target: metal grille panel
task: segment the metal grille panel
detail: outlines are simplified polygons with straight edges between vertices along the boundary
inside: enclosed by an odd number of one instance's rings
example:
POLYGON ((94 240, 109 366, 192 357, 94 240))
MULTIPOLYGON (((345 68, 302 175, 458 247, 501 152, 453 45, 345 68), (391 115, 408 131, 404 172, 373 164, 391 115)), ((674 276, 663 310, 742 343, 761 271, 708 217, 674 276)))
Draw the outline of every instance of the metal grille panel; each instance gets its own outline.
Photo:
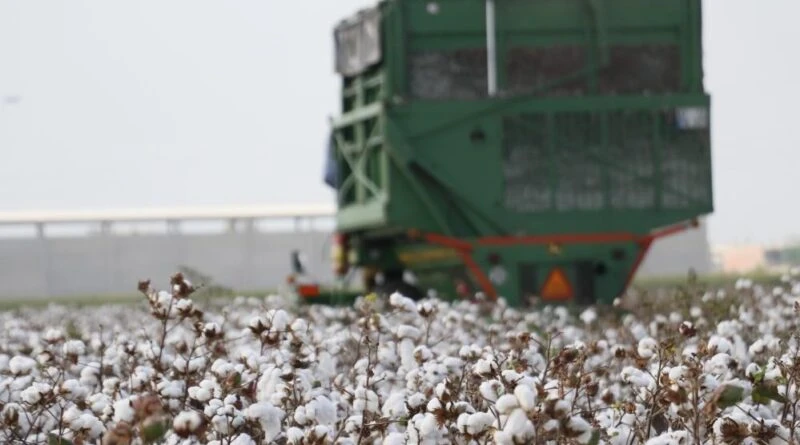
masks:
POLYGON ((541 113, 506 117, 504 123, 503 169, 505 208, 516 212, 575 211, 598 211, 606 208, 620 210, 648 210, 660 207, 667 209, 684 209, 701 206, 705 207, 711 204, 709 139, 707 129, 685 129, 676 124, 674 110, 660 112, 638 111, 541 113))
POLYGON ((555 166, 557 185, 555 200, 556 209, 560 211, 577 210, 601 210, 604 206, 604 194, 603 165, 597 160, 602 159, 601 124, 599 115, 581 112, 559 114, 555 116, 555 166))
POLYGON ((517 118, 509 118, 504 121, 503 173, 505 182, 504 203, 507 208, 522 212, 532 212, 549 210, 551 206, 550 174, 548 158, 546 135, 546 116, 542 114, 524 115, 517 118))
POLYGON ((473 99, 487 96, 487 61, 485 49, 460 49, 460 50, 416 52, 409 56, 409 87, 410 95, 416 99, 473 99))
POLYGON ((650 45, 616 45, 611 47, 609 57, 609 66, 600 73, 599 80, 600 94, 631 94, 675 92, 681 89, 681 68, 680 49, 678 45, 658 44, 650 45))
POLYGON ((523 94, 535 92, 542 95, 551 96, 565 96, 578 95, 586 93, 586 79, 564 81, 566 77, 574 75, 586 66, 586 50, 580 46, 572 45, 570 46, 553 46, 537 48, 512 48, 508 53, 507 63, 508 89, 512 94, 523 94))
POLYGON ((654 128, 649 112, 643 111, 632 114, 621 112, 612 113, 609 117, 609 143, 607 149, 610 172, 610 207, 617 209, 648 209, 656 206, 656 192, 654 184, 653 142, 654 138, 654 128))
POLYGON ((662 140, 660 170, 664 189, 662 206, 672 209, 685 207, 694 202, 709 206, 712 198, 712 193, 707 179, 710 175, 709 147, 710 143, 708 132, 704 130, 693 130, 683 129, 678 126, 673 114, 664 113, 662 124, 666 134, 662 140))

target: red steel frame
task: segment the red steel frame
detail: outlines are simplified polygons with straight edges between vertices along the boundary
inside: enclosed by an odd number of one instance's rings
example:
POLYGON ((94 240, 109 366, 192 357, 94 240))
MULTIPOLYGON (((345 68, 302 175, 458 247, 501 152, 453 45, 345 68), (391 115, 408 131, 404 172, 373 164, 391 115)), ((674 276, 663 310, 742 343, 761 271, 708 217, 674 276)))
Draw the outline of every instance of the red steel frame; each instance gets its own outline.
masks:
POLYGON ((497 300, 497 292, 489 279, 472 257, 472 253, 475 246, 510 246, 519 245, 609 243, 631 241, 639 244, 639 252, 626 280, 625 289, 629 286, 635 274, 655 240, 676 234, 688 229, 698 226, 698 221, 694 219, 687 222, 677 224, 642 235, 623 232, 613 233, 540 235, 536 236, 493 236, 480 238, 471 242, 434 233, 423 233, 416 230, 409 231, 409 236, 413 239, 423 239, 429 243, 452 248, 456 250, 466 266, 474 276, 484 293, 493 300, 497 300))

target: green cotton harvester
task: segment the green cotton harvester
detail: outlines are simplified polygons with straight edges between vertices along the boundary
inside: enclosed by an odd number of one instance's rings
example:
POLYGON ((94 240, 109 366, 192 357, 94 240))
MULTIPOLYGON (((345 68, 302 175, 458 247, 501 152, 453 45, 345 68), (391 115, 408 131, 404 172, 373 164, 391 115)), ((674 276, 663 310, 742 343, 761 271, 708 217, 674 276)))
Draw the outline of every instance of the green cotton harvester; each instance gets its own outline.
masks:
MULTIPOLYGON (((411 297, 425 296, 432 289, 440 299, 456 299, 482 295, 487 299, 505 298, 511 306, 525 306, 532 300, 561 304, 606 304, 623 294, 652 243, 660 238, 697 225, 698 218, 713 211, 710 139, 710 98, 703 84, 701 0, 386 0, 339 23, 335 30, 335 68, 342 80, 341 115, 333 119, 326 182, 338 191, 333 267, 343 282, 355 269, 360 272, 365 290, 383 294, 397 290, 411 297)), ((306 293, 307 301, 330 301, 330 294, 306 293)))

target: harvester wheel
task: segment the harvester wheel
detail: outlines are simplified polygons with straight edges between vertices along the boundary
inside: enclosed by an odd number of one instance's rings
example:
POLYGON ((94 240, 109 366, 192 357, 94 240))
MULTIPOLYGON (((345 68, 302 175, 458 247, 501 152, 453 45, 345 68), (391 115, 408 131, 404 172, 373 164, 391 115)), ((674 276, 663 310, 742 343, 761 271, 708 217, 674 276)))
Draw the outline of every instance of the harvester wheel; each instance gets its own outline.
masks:
POLYGON ((421 289, 402 280, 392 280, 376 286, 375 291, 378 295, 385 298, 389 298, 394 292, 398 292, 404 296, 418 302, 426 296, 421 289))

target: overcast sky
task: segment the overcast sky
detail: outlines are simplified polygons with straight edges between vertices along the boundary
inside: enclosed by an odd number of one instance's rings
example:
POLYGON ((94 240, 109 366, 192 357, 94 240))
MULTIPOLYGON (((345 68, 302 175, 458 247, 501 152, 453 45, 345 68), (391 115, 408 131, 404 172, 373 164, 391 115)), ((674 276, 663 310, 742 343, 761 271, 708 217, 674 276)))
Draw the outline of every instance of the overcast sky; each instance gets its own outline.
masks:
MULTIPOLYGON (((332 70, 331 28, 339 18, 374 2, 370 0, 321 0, 314 2, 259 0, 135 0, 0 0, 0 96, 21 97, 19 102, 0 99, 0 210, 106 208, 157 206, 306 203, 330 202, 333 197, 321 180, 328 116, 338 111, 338 81, 332 70)), ((713 96, 713 139, 716 212, 710 221, 712 242, 777 241, 800 234, 796 184, 800 143, 795 106, 800 102, 800 63, 796 54, 800 31, 795 25, 800 9, 797 0, 705 0, 704 5, 706 86, 713 96)))

